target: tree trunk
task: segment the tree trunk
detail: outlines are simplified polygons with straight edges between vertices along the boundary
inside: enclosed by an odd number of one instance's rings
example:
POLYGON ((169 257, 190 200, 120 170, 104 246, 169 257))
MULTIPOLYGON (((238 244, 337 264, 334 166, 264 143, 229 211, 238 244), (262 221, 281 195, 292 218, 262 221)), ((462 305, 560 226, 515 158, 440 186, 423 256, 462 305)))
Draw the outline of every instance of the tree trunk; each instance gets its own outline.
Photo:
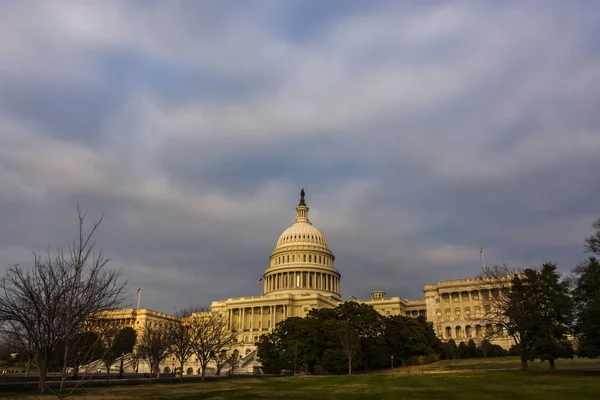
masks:
POLYGON ((183 383, 183 374, 184 362, 180 362, 180 383, 183 383))
POLYGON ((527 359, 521 358, 521 371, 527 371, 528 369, 528 363, 527 359))
POLYGON ((349 375, 352 375, 352 358, 349 357, 348 360, 349 375))
POLYGON ((527 371, 528 369, 528 361, 526 353, 525 348, 521 342, 520 358, 521 362, 521 371, 527 371))
POLYGON ((202 381, 205 381, 205 374, 206 368, 208 363, 206 362, 201 362, 201 377, 202 381))
POLYGON ((46 384, 46 378, 47 362, 45 359, 42 363, 37 363, 39 371, 39 389, 40 393, 45 393, 47 389, 46 384))
POLYGON ((555 371, 556 370, 555 367, 555 360, 553 359, 549 359, 551 360, 547 360, 549 361, 550 369, 551 371, 555 371))
POLYGON ((32 360, 30 358, 27 363, 26 372, 26 377, 28 378, 30 377, 30 373, 32 360))

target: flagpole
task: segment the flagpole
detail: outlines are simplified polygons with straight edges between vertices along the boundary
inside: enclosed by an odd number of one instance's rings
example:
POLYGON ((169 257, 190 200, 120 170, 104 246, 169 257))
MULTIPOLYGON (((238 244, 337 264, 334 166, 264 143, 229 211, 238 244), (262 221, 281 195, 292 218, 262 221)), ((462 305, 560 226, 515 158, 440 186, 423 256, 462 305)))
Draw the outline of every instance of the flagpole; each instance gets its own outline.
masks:
POLYGON ((483 247, 482 245, 480 248, 480 254, 482 261, 484 271, 487 271, 486 265, 485 263, 483 247))

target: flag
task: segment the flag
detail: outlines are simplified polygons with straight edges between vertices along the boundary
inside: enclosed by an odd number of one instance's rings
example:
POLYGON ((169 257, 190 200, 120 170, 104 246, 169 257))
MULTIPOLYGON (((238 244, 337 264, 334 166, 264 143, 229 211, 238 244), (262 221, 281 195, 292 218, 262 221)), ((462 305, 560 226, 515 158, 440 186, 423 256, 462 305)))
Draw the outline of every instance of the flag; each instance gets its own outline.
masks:
POLYGON ((349 296, 350 299, 353 300, 357 300, 357 298, 353 296, 349 296))
POLYGON ((138 288, 135 292, 135 294, 139 294, 141 292, 141 288, 138 288))
POLYGON ((262 284, 263 280, 263 278, 260 278, 255 284, 255 286, 262 284))

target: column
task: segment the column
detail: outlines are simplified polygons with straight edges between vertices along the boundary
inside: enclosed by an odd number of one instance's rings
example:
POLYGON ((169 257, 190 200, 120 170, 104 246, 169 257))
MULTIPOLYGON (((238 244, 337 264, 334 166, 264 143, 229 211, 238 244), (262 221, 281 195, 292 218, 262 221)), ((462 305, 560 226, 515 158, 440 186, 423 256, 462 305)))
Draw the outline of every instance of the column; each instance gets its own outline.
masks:
MULTIPOLYGON (((468 291, 468 295, 470 314, 470 320, 474 320, 474 310, 472 298, 472 294, 471 290, 468 291)), ((473 325, 471 331, 473 332, 473 325)))
POLYGON ((264 306, 261 306, 260 309, 260 320, 259 329, 262 331, 264 328, 264 323, 263 312, 264 306))
POLYGON ((241 318, 240 326, 241 324, 240 329, 243 331, 245 327, 244 325, 245 323, 245 310, 246 309, 242 308, 240 310, 240 320, 241 318))
MULTIPOLYGON (((457 294, 459 294, 459 303, 461 315, 461 320, 465 320, 465 316, 463 303, 462 296, 462 291, 461 291, 457 294)), ((464 328, 460 330, 462 330, 462 334, 464 338, 465 335, 464 328)))
POLYGON ((254 307, 251 307, 251 313, 250 330, 253 331, 254 329, 254 307))

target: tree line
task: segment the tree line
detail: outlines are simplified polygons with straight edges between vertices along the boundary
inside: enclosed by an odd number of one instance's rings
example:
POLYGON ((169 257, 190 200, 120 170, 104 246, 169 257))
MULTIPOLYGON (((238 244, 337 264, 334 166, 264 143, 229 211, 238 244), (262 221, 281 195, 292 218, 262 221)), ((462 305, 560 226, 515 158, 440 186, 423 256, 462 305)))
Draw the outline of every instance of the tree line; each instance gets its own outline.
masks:
POLYGON ((141 333, 133 355, 136 364, 142 359, 148 360, 152 375, 158 375, 160 364, 170 355, 178 362, 181 381, 183 381, 184 366, 194 355, 200 368, 200 375, 204 378, 209 364, 213 362, 216 367, 216 374, 220 375, 222 368, 227 364, 232 375, 239 362, 239 355, 236 351, 229 353, 236 340, 237 334, 228 329, 227 317, 217 312, 210 312, 203 308, 190 308, 175 312, 179 320, 163 324, 156 324, 148 323, 141 329, 141 333))
POLYGON ((422 317, 412 318, 401 316, 382 317, 372 306, 350 301, 341 304, 333 309, 312 309, 305 318, 294 317, 288 318, 277 324, 272 333, 261 335, 257 343, 258 357, 268 373, 279 373, 283 370, 290 370, 296 373, 351 373, 357 369, 381 368, 390 366, 394 355, 396 363, 415 362, 416 357, 432 356, 439 353, 440 341, 436 336, 431 324, 422 317))

